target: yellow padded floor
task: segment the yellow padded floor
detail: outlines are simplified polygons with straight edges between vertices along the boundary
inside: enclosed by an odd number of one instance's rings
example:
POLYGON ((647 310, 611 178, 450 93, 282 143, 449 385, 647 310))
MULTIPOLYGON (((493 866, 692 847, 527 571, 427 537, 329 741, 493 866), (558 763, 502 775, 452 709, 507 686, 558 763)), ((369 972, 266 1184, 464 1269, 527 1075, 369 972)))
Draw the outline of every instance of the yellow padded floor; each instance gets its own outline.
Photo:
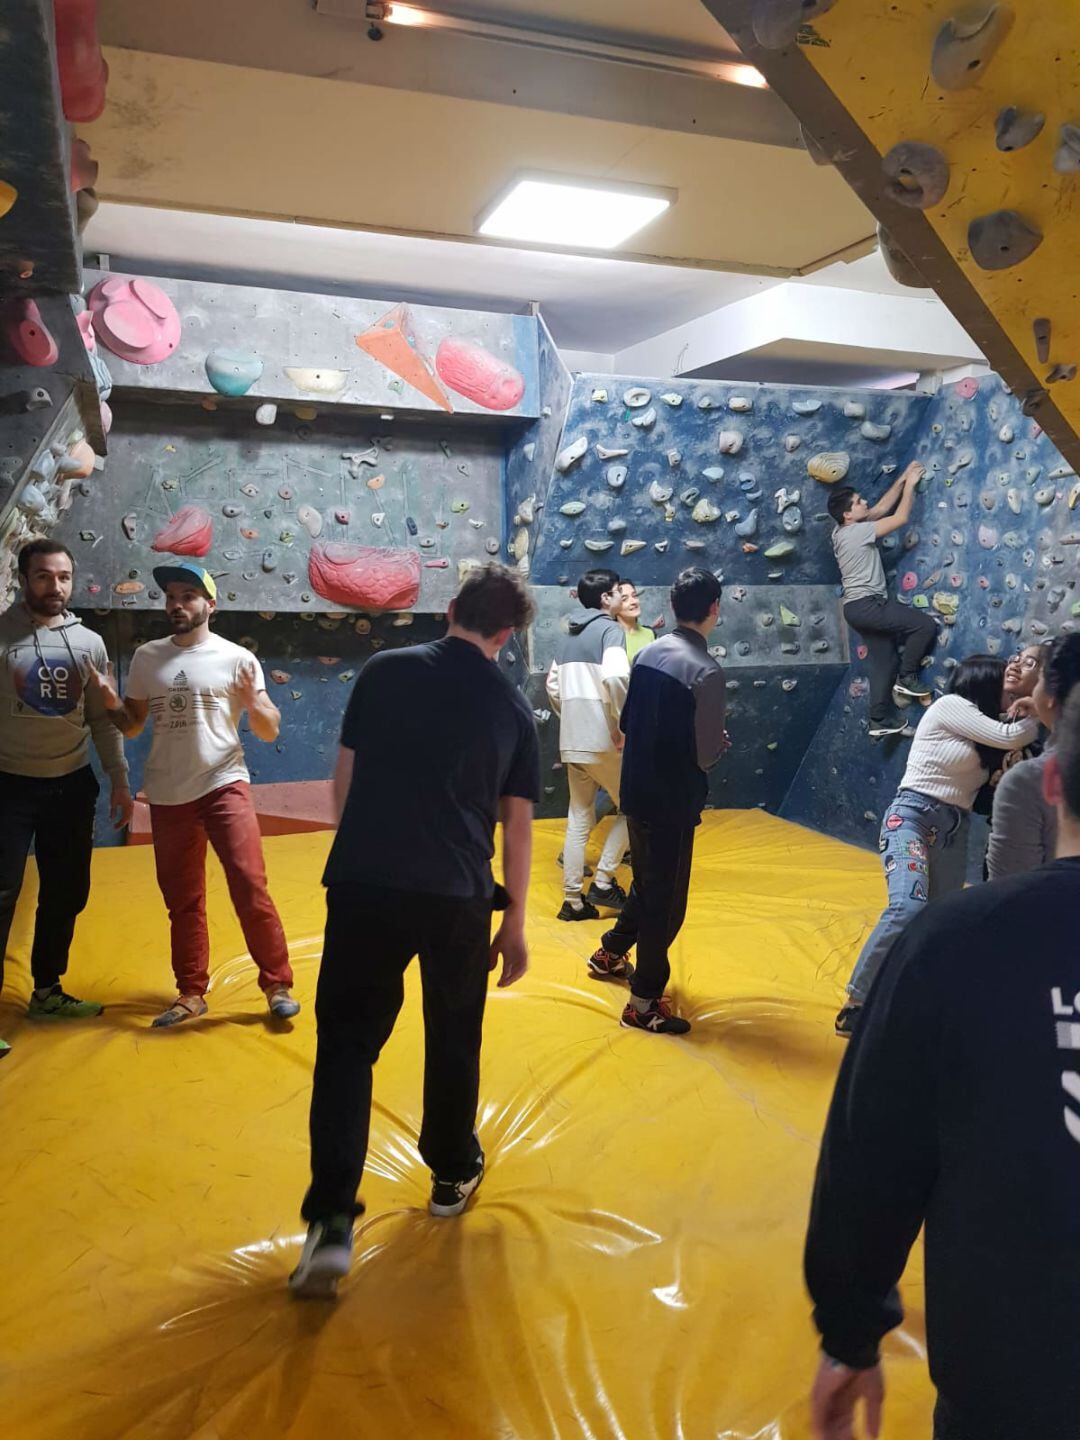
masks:
MULTIPOLYGON (((481 1127, 490 1170, 474 1206, 459 1221, 432 1221, 425 1212, 428 1180, 416 1152, 421 1053, 416 967, 402 1019, 376 1071, 373 1141, 355 1267, 336 1307, 291 1303, 283 1287, 301 1241, 298 1207, 307 1177, 306 1114, 314 1049, 313 1008, 323 908, 319 877, 328 835, 288 836, 266 842, 272 888, 289 932, 303 1013, 284 1033, 271 1033, 219 870, 210 873, 214 977, 207 1020, 169 1033, 146 1029, 171 992, 165 919, 155 887, 150 847, 96 854, 92 901, 78 931, 69 988, 108 1003, 99 1021, 37 1028, 23 1019, 30 904, 19 909, 0 1027, 15 1048, 0 1069, 0 1219, 5 1271, 0 1323, 0 1419, 19 1440, 339 1440, 736 1440, 805 1440, 815 1345, 801 1279, 801 1247, 816 1149, 841 1045, 830 1028, 850 962, 885 893, 876 858, 759 813, 710 813, 700 832, 689 918, 676 951, 672 994, 696 1027, 685 1040, 643 1036, 617 1027, 623 991, 587 979, 583 962, 603 927, 558 923, 560 825, 539 825, 531 907, 532 972, 516 989, 492 992, 486 1031, 481 1127)), ((889 1340, 888 1440, 924 1440, 932 1400, 923 1362, 921 1261, 905 1285, 909 1326, 889 1340)))

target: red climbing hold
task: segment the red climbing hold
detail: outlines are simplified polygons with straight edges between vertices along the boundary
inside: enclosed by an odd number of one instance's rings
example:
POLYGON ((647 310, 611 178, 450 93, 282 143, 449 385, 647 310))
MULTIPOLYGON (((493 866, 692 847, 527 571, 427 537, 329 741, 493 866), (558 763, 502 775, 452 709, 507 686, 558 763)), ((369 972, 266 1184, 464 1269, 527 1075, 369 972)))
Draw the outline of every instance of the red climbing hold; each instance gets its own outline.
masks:
POLYGON ((211 517, 207 511, 193 504, 182 508, 154 537, 151 548, 156 552, 202 557, 208 553, 212 545, 213 529, 211 517))
POLYGON ((4 338, 11 350, 22 363, 37 367, 46 367, 54 365, 59 357, 58 345, 43 321, 36 303, 28 299, 10 300, 3 310, 0 325, 4 338))
POLYGON ((419 552, 407 549, 370 547, 338 542, 326 542, 312 546, 309 558, 309 581, 313 589, 324 598, 341 605, 372 610, 408 610, 415 604, 419 595, 421 566, 419 552))
POLYGON ((474 342, 448 337, 441 342, 436 353, 435 363, 438 376, 449 388, 487 409, 506 412, 520 403, 525 391, 525 380, 518 370, 474 342))
POLYGON ((108 67, 102 55, 96 27, 97 15, 97 0, 53 0, 55 23, 57 60, 64 116, 70 123, 89 123, 99 118, 105 107, 108 67))

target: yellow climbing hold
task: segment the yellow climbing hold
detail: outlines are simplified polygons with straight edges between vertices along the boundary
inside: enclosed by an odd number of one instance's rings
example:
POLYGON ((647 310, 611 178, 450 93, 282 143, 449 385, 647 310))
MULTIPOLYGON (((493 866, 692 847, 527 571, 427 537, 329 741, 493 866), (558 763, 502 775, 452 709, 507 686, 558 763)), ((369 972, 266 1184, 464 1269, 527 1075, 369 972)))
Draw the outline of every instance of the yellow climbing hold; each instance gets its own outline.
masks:
POLYGON ((933 608, 944 616, 954 616, 958 613, 959 605, 959 597, 945 592, 939 592, 934 594, 932 601, 933 608))
POLYGON ((18 192, 16 188, 7 182, 0 180, 0 217, 6 215, 14 205, 18 197, 18 192))
POLYGON ((1076 481, 1072 486, 1068 494, 1068 508, 1071 510, 1075 509, 1080 499, 1080 481, 1076 481))

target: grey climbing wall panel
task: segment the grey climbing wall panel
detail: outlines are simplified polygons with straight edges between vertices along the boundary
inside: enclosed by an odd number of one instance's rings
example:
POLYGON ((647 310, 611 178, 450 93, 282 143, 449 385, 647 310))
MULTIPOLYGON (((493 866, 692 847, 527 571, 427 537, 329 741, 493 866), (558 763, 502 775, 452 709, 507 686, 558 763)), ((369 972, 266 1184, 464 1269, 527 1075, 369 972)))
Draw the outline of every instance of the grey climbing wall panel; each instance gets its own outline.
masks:
POLYGON ((541 516, 545 506, 555 458, 559 448, 571 387, 571 379, 543 320, 538 319, 538 359, 540 418, 519 434, 506 453, 506 502, 508 563, 515 564, 521 573, 529 575, 541 516))

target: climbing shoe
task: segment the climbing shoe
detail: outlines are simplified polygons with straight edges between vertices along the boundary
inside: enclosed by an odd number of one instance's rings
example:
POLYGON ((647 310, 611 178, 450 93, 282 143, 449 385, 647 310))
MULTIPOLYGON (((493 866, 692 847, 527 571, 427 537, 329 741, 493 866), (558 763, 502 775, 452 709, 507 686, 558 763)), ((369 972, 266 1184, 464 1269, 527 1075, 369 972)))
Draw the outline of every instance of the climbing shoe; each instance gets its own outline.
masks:
POLYGON ((881 738, 913 733, 904 718, 896 715, 892 715, 877 720, 871 719, 869 726, 868 733, 871 738, 881 738))
POLYGON ((593 977, 603 980, 629 981, 633 978, 635 971, 634 967, 627 957, 613 954, 600 946, 587 961, 589 970, 593 977))
POLYGON ((912 699, 922 700, 931 698, 933 694, 932 687, 924 683, 915 675, 903 675, 898 678, 893 687, 894 692, 912 699))
POLYGON ((299 1014, 301 1007, 299 1002, 293 998, 287 986, 283 984, 279 984, 267 992, 267 1001, 270 1012, 276 1019, 290 1019, 299 1014))
POLYGON ((151 1028, 169 1028, 192 1019, 199 1018, 207 1013, 208 1007, 202 995, 179 995, 172 1005, 153 1020, 151 1028))
POLYGON ((28 1006, 27 1014, 31 1019, 48 1020, 76 1020, 97 1017, 103 1012, 104 1006, 96 1002, 77 999, 63 991, 60 984, 56 984, 44 996, 40 996, 36 991, 32 994, 28 1006))
POLYGON ((288 1281, 290 1292, 299 1299, 336 1299, 338 1282, 348 1274, 351 1263, 353 1242, 353 1220, 348 1216, 338 1214, 310 1224, 299 1262, 288 1281))
POLYGON ((613 880, 609 886, 602 886, 594 881, 584 899, 591 904, 599 907, 616 910, 621 910, 627 899, 626 892, 622 890, 617 881, 613 880))
POLYGON ((861 1011, 861 1005, 847 1004, 837 1014, 835 1022, 835 1034, 842 1039, 850 1039, 854 1033, 861 1011))
POLYGON ((568 900, 564 900, 563 905, 555 918, 565 921, 579 921, 599 919, 599 911, 590 903, 586 900, 581 901, 576 907, 568 900))
POLYGON ((656 1034, 680 1035, 690 1032, 691 1023, 673 1014, 668 999, 664 997, 660 999, 651 1001, 647 1009, 639 1011, 632 1002, 625 1006, 620 1023, 623 1028, 640 1030, 656 1034))
POLYGON ((429 1214, 439 1218, 451 1218, 463 1213, 469 1199, 479 1186, 484 1176, 484 1162, 481 1156, 479 1171, 470 1179, 462 1181, 445 1181, 432 1174, 432 1185, 429 1203, 429 1214))

